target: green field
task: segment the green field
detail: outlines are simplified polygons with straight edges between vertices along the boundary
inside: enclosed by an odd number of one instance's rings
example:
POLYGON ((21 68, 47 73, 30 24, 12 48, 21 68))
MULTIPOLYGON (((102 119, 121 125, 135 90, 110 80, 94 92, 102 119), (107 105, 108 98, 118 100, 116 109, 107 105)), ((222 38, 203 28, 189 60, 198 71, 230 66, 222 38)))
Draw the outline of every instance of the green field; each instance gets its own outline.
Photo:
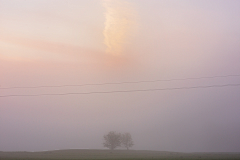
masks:
POLYGON ((210 160, 240 160, 240 153, 182 153, 174 152, 152 151, 145 151, 129 150, 131 151, 123 150, 116 150, 112 151, 108 150, 56 150, 58 151, 35 152, 0 152, 0 160, 55 160, 53 159, 62 160, 152 160, 150 159, 157 160, 199 160, 203 159, 210 160))

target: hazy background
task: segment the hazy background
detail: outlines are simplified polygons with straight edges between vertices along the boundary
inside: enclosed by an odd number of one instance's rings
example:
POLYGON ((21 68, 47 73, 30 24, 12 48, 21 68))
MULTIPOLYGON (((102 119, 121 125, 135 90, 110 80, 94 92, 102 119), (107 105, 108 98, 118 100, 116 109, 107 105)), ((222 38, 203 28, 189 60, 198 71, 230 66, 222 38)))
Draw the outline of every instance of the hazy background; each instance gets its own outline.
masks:
MULTIPOLYGON (((5 95, 82 92, 123 90, 169 88, 189 86, 228 84, 240 82, 240 77, 229 77, 223 78, 147 83, 94 86, 28 89, 3 89, 7 87, 21 87, 53 85, 66 85, 166 79, 240 74, 240 0, 128 0, 38 0, 0 0, 0 96, 5 95), (111 44, 117 52, 110 50, 106 38, 110 39, 111 44), (107 30, 107 23, 112 25, 107 30)), ((0 151, 35 151, 78 148, 103 149, 103 135, 110 131, 125 132, 130 132, 135 143, 133 149, 191 152, 240 152, 240 87, 217 88, 126 93, 31 97, 16 97, 0 98, 0 151)))

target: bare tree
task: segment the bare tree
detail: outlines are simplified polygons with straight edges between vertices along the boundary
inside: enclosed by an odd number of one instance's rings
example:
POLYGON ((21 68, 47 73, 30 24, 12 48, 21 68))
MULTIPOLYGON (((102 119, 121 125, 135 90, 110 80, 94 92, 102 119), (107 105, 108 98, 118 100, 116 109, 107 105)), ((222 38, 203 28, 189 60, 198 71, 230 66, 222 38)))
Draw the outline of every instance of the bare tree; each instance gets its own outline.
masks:
POLYGON ((119 133, 117 133, 113 131, 110 132, 106 135, 104 135, 104 144, 103 142, 104 147, 106 147, 112 150, 113 150, 117 147, 120 147, 121 145, 121 134, 119 133))
POLYGON ((121 142, 124 147, 128 149, 127 150, 129 150, 129 148, 133 146, 134 144, 130 133, 125 133, 121 135, 121 142))

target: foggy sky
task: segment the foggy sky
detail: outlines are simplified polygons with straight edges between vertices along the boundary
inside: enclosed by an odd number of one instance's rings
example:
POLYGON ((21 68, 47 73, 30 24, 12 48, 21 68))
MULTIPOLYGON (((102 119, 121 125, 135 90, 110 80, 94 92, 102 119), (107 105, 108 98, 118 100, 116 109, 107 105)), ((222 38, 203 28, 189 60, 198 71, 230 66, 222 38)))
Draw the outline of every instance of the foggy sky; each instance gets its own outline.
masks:
MULTIPOLYGON (((1 89, 11 87, 65 85, 104 83, 199 77, 240 74, 240 1, 228 0, 129 0, 125 7, 132 10, 135 15, 135 29, 128 41, 123 43, 121 55, 110 55, 105 53, 107 47, 104 42, 105 16, 106 11, 101 0, 0 0, 0 96, 11 95, 31 94, 84 92, 128 90, 166 88, 232 84, 240 82, 240 77, 233 77, 148 83, 73 87, 25 89, 1 89)), ((135 145, 131 149, 189 152, 240 152, 240 87, 217 88, 182 90, 171 90, 147 92, 77 95, 28 97, 16 97, 0 98, 0 151, 36 151, 78 148, 103 149, 103 135, 110 131, 125 132, 131 133, 135 145)))

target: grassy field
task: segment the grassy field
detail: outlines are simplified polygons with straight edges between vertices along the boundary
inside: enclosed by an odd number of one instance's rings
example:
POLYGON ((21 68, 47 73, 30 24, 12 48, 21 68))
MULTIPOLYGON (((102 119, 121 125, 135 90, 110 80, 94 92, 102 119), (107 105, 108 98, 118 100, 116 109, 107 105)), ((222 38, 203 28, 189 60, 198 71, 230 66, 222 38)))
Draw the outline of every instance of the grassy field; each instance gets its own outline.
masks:
POLYGON ((112 151, 106 150, 59 150, 57 151, 35 152, 0 152, 0 160, 55 160, 91 160, 112 160, 152 160, 150 159, 159 160, 199 160, 203 159, 210 160, 240 160, 240 153, 183 153, 173 152, 151 151, 140 151, 132 150, 128 151, 124 150, 116 150, 112 151))
MULTIPOLYGON (((198 159, 186 159, 182 158, 168 159, 169 158, 161 159, 146 159, 148 158, 144 159, 26 159, 28 158, 24 159, 10 159, 6 158, 8 159, 1 159, 4 160, 200 160, 198 159)), ((230 159, 222 158, 220 159, 218 158, 214 159, 201 159, 204 160, 239 160, 239 158, 228 158, 230 159)))

